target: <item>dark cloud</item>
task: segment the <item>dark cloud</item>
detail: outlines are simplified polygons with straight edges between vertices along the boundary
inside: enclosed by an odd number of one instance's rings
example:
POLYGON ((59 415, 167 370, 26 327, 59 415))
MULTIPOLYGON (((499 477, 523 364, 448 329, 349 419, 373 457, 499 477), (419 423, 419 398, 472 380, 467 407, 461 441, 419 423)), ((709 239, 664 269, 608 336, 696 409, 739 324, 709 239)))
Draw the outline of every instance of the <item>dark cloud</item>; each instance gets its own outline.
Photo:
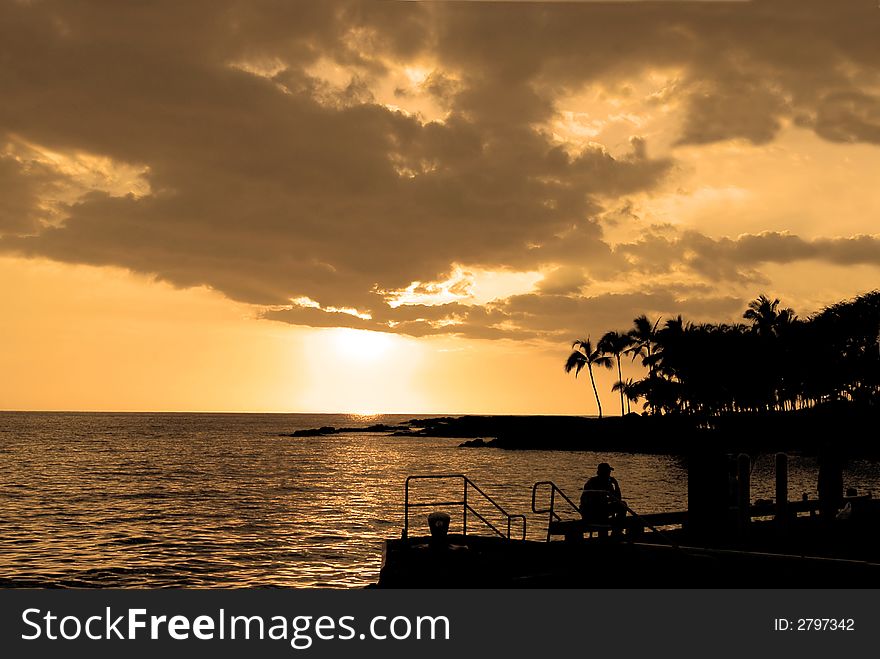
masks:
POLYGON ((689 93, 687 117, 679 140, 680 144, 704 144, 739 137, 745 138, 756 144, 763 144, 771 141, 780 129, 782 117, 790 114, 790 108, 782 92, 766 85, 765 81, 739 76, 729 76, 722 82, 708 81, 693 86, 689 93))
POLYGON ((49 168, 39 163, 22 161, 10 155, 4 156, 0 152, 0 238, 5 234, 14 235, 27 235, 36 233, 45 221, 51 219, 49 213, 41 205, 44 198, 51 198, 55 185, 60 177, 49 168))
MULTIPOLYGON (((638 157, 615 159, 598 147, 572 157, 519 119, 504 124, 456 110, 445 123, 426 123, 374 103, 363 80, 354 79, 333 98, 304 69, 322 57, 364 67, 365 76, 382 68, 381 59, 413 52, 419 42, 397 37, 399 28, 423 25, 428 7, 391 3, 342 4, 319 10, 301 2, 264 13, 236 3, 210 9, 208 22, 191 8, 157 7, 154 14, 145 9, 119 6, 97 15, 91 6, 37 4, 8 7, 7 65, 0 74, 5 91, 0 127, 54 149, 81 150, 146 167, 151 194, 137 199, 94 192, 63 208, 65 224, 33 235, 5 238, 0 247, 16 253, 98 265, 117 265, 152 274, 181 286, 205 284, 244 302, 278 305, 304 295, 328 306, 373 310, 379 300, 371 291, 404 287, 414 280, 432 280, 456 262, 492 267, 533 267, 554 256, 557 235, 588 222, 588 215, 599 207, 593 195, 629 193, 653 186, 669 167, 667 162, 638 157), (229 65, 247 57, 284 60, 284 71, 265 79, 229 65), (141 29, 161 21, 169 22, 169 30, 141 29), (295 26, 281 34, 277 24, 295 26)), ((587 243, 600 243, 594 231, 587 243)), ((428 83, 443 88, 440 78, 428 83)))
MULTIPOLYGON (((702 144, 737 136, 765 144, 792 118, 828 140, 880 142, 876 77, 880 15, 871 2, 835 5, 813 2, 699 3, 537 3, 253 2, 229 1, 181 3, 4 3, 0 9, 0 134, 62 154, 88 153, 143 172, 144 195, 94 190, 73 200, 52 190, 83 185, 74 172, 0 157, 0 251, 69 262, 119 266, 159 277, 178 286, 207 285, 234 299, 275 308, 305 296, 328 308, 354 308, 373 319, 310 307, 267 312, 267 317, 299 324, 372 328, 418 335, 453 332, 472 337, 531 336, 572 329, 577 314, 596 313, 602 321, 636 310, 639 298, 577 297, 587 278, 608 279, 628 270, 662 271, 678 261, 714 281, 746 276, 749 263, 809 258, 839 262, 877 262, 872 237, 809 242, 779 235, 716 241, 694 233, 670 239, 654 237, 613 250, 597 219, 617 197, 653 190, 675 166, 668 160, 648 158, 645 140, 636 137, 627 156, 614 157, 597 145, 574 154, 560 147, 542 126, 556 112, 555 95, 667 66, 682 71, 670 93, 686 110, 681 141, 702 144), (553 269, 533 296, 477 307, 389 307, 380 293, 443 277, 454 264, 495 269, 553 269), (399 90, 398 97, 426 94, 446 113, 444 121, 428 122, 377 103, 377 81, 391 70, 419 59, 435 67, 415 90, 399 90), (339 86, 320 77, 320 66, 340 68, 349 77, 339 86), (65 220, 43 222, 47 203, 65 220)), ((667 310, 672 301, 651 296, 654 304, 667 310)))
POLYGON ((880 24, 880 13, 870 0, 831 4, 818 0, 761 0, 753 2, 615 3, 535 3, 515 8, 456 3, 440 16, 438 48, 445 58, 470 72, 471 95, 462 101, 465 107, 526 119, 551 112, 529 100, 537 81, 550 88, 578 89, 587 81, 616 82, 649 69, 673 68, 681 73, 665 100, 681 100, 686 108, 682 142, 704 143, 737 137, 763 144, 774 137, 786 117, 814 127, 819 135, 837 141, 841 132, 850 139, 878 143, 875 131, 854 129, 853 123, 876 124, 868 107, 877 100, 880 51, 876 37, 880 24), (854 111, 831 112, 827 100, 841 94, 867 96, 854 111), (502 95, 490 81, 506 86, 502 95), (517 102, 510 101, 512 93, 519 93, 517 102))
POLYGON ((880 143, 880 97, 870 95, 855 91, 828 94, 819 104, 813 126, 817 134, 829 140, 837 142, 865 142, 880 143))
POLYGON ((867 264, 880 266, 880 238, 866 235, 843 238, 820 238, 808 240, 795 235, 772 232, 757 234, 745 234, 735 239, 726 238, 714 239, 694 231, 687 231, 678 235, 668 236, 652 234, 633 243, 622 244, 616 247, 615 252, 626 257, 631 267, 643 272, 655 274, 669 272, 676 268, 684 267, 711 281, 747 281, 755 278, 754 268, 764 263, 791 263, 797 261, 812 260, 839 265, 854 265, 867 264))
POLYGON ((512 322, 535 331, 545 338, 562 339, 591 334, 595 337, 611 329, 626 329, 637 315, 647 314, 651 317, 667 317, 682 314, 695 321, 732 317, 744 304, 738 297, 713 294, 681 294, 668 289, 646 287, 646 291, 622 294, 607 294, 592 296, 570 296, 529 294, 512 297, 504 303, 504 308, 512 322))
POLYGON ((564 266, 555 269, 544 276, 542 280, 537 284, 537 289, 542 293, 554 295, 563 295, 576 293, 589 281, 582 268, 570 266, 564 266))

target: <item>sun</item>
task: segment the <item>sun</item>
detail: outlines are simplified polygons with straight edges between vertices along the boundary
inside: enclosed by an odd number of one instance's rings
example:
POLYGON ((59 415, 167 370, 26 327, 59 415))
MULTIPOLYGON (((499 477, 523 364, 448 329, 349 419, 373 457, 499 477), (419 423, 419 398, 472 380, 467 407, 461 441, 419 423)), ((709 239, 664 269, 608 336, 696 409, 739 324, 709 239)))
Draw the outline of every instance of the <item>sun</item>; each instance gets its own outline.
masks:
POLYGON ((338 328, 333 330, 332 345, 336 354, 348 361, 352 360, 366 363, 375 362, 387 357, 393 346, 393 337, 385 333, 345 328, 338 328))
POLYGON ((431 70, 427 68, 419 66, 410 66, 404 68, 404 73, 413 86, 418 86, 424 83, 431 73, 431 70))
MULTIPOLYGON (((423 369, 425 346, 396 334, 348 328, 303 329, 304 339, 299 345, 301 352, 295 367, 301 368, 306 386, 298 387, 294 394, 296 408, 315 412, 354 413, 366 417, 381 413, 405 413, 426 409, 429 405, 425 398, 423 369)), ((373 423, 365 417, 358 422, 373 423)))

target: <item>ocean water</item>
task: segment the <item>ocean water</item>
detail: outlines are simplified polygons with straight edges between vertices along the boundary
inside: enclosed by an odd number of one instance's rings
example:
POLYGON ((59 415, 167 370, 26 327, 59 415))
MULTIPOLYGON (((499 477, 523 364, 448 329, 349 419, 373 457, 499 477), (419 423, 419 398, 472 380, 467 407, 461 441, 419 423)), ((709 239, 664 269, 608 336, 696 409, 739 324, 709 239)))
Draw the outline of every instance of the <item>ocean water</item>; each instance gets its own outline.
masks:
MULTIPOLYGON (((532 483, 552 479, 575 500, 598 462, 611 461, 629 504, 639 513, 686 508, 686 467, 674 456, 458 448, 457 439, 395 437, 359 432, 308 438, 285 437, 281 434, 322 425, 363 427, 375 423, 400 423, 414 415, 196 414, 0 413, 0 587, 362 587, 378 580, 383 539, 401 536, 405 477, 412 474, 464 473, 510 513, 528 513, 528 537, 545 538, 547 518, 530 513, 532 483)), ((414 483, 410 494, 414 502, 460 500, 461 481, 414 483)), ((811 459, 794 457, 790 477, 792 499, 802 491, 815 494, 815 464, 811 459)), ((880 492, 880 470, 874 463, 856 462, 846 472, 846 484, 880 492)), ((753 470, 754 496, 773 496, 773 456, 757 456, 753 470)), ((425 516, 433 507, 411 512, 411 534, 427 534, 425 516)), ((506 523, 487 503, 471 497, 479 513, 506 529, 506 523)), ((453 515, 453 532, 461 523, 461 507, 438 506, 453 515)), ((467 532, 492 533, 471 516, 467 532)))

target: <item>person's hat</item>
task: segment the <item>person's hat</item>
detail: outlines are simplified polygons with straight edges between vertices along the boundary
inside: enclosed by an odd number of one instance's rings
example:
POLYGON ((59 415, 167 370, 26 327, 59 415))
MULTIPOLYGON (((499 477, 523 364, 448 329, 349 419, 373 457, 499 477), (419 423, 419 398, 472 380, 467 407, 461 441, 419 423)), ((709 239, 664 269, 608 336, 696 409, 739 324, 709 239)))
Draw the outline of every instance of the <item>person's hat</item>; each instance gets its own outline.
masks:
POLYGON ((613 471, 614 469, 609 463, 605 462, 601 463, 597 466, 597 472, 606 471, 613 471))

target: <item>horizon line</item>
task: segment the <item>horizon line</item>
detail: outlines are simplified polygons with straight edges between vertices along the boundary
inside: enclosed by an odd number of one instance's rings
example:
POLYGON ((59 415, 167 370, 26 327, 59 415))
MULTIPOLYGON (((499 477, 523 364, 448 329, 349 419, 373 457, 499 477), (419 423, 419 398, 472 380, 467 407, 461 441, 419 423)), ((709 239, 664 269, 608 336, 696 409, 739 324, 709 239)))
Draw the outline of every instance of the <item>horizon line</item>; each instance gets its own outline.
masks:
POLYGON ((112 410, 90 409, 73 410, 57 409, 0 409, 0 414, 152 414, 274 414, 278 415, 287 414, 310 415, 345 415, 365 417, 386 416, 565 416, 598 417, 598 415, 556 412, 541 412, 525 413, 503 412, 372 412, 368 413, 347 411, 328 412, 324 411, 270 411, 248 410, 112 410))

